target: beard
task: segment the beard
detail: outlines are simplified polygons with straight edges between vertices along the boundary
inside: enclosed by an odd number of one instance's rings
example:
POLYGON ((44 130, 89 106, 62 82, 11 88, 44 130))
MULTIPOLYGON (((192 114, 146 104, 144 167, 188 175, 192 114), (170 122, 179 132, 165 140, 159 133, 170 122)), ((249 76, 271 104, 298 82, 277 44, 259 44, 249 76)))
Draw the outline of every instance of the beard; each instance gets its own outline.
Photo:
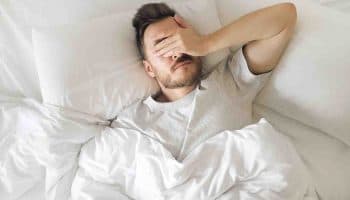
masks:
POLYGON ((156 78, 164 87, 168 89, 172 89, 190 86, 199 82, 200 80, 201 75, 202 71, 202 66, 200 62, 198 61, 192 60, 194 61, 191 65, 193 66, 187 66, 188 68, 184 75, 176 79, 172 78, 171 74, 165 74, 156 73, 156 78))

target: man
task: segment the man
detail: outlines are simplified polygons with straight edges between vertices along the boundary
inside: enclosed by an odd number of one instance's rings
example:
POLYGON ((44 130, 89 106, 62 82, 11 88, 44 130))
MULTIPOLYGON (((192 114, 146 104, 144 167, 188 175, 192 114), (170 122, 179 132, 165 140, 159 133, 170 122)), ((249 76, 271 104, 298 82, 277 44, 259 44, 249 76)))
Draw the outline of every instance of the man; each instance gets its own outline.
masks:
POLYGON ((295 6, 291 3, 282 3, 261 9, 243 16, 213 33, 206 35, 200 35, 173 10, 163 3, 144 4, 137 12, 133 20, 133 25, 135 29, 137 46, 143 61, 144 68, 147 74, 158 82, 160 89, 158 93, 134 104, 123 111, 113 123, 112 126, 131 128, 140 132, 162 143, 173 155, 177 160, 182 160, 199 144, 223 130, 232 130, 241 128, 252 123, 252 102, 278 63, 293 33, 297 16, 295 6), (237 52, 228 56, 228 58, 219 63, 211 73, 202 74, 202 67, 199 57, 227 47, 239 47, 237 52))

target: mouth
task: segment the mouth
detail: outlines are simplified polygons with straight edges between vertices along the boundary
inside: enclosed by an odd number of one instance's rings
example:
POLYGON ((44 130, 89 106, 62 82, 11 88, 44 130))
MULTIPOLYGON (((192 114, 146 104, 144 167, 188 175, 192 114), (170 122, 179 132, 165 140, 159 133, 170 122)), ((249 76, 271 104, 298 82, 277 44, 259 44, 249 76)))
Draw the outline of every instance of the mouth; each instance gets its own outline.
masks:
POLYGON ((174 71, 181 67, 182 67, 188 64, 192 63, 192 61, 191 60, 187 60, 182 62, 181 62, 176 65, 174 69, 174 71))

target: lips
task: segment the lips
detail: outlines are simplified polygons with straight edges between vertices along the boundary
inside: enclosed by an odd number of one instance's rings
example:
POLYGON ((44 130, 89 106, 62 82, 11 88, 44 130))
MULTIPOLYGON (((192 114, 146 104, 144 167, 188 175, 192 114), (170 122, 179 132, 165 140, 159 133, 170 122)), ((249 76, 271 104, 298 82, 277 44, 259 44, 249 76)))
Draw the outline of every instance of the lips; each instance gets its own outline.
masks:
POLYGON ((183 66, 192 62, 191 60, 187 60, 182 62, 181 62, 176 65, 174 69, 174 71, 179 68, 183 66))

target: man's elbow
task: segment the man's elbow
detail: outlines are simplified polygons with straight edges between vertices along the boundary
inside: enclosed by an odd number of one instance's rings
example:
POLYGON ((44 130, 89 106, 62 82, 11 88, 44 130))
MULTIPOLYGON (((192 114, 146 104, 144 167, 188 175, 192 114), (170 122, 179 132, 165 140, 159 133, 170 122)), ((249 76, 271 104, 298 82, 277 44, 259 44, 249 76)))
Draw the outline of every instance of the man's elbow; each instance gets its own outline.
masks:
POLYGON ((287 10, 286 13, 288 13, 289 18, 288 22, 290 23, 288 24, 294 26, 297 20, 297 9, 295 5, 296 4, 294 4, 290 2, 286 3, 285 2, 286 10, 287 10))

